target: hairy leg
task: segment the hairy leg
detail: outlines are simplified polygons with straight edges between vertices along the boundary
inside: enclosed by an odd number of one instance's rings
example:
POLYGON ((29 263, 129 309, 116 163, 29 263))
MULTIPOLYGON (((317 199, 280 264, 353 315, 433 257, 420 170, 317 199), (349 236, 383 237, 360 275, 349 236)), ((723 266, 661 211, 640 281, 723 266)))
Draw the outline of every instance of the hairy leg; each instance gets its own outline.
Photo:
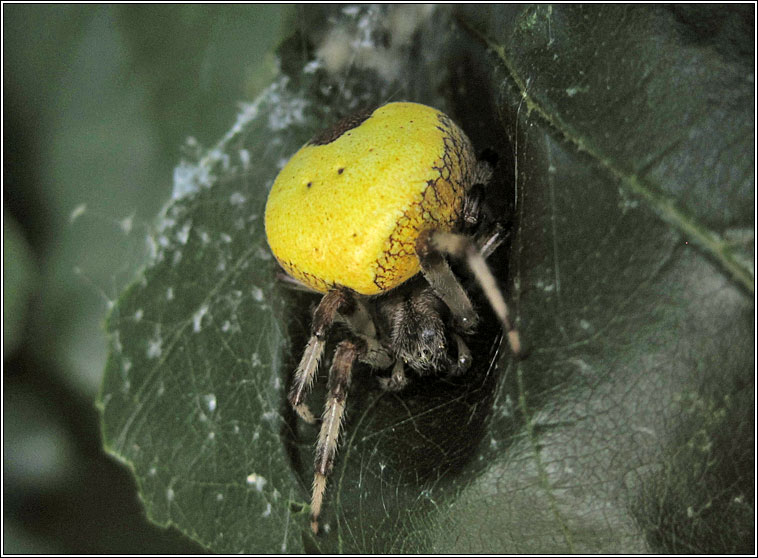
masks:
POLYGON ((420 261, 422 273, 436 294, 449 308, 460 329, 467 334, 473 333, 478 322, 478 317, 474 310, 469 298, 452 271, 449 265, 434 242, 436 231, 428 230, 421 233, 416 242, 416 251, 420 261))
POLYGON ((369 311, 364 301, 358 297, 354 297, 355 304, 349 308, 350 312, 344 311, 340 311, 340 318, 350 329, 353 333, 363 339, 366 344, 366 349, 364 353, 361 357, 361 361, 371 366, 372 368, 383 369, 389 368, 393 363, 394 359, 389 349, 382 344, 378 337, 376 327, 369 311))
POLYGON ((288 398, 291 405, 301 418, 309 423, 315 423, 315 418, 304 400, 312 386, 325 345, 327 335, 340 311, 350 310, 355 304, 354 295, 348 289, 337 288, 324 295, 314 313, 311 328, 311 336, 307 344, 300 362, 295 372, 293 381, 288 398))
MULTIPOLYGON (((464 260, 475 276, 495 313, 503 325, 507 335, 512 352, 516 355, 520 355, 521 351, 520 337, 517 330, 513 327, 508 314, 508 307, 495 279, 484 258, 474 242, 467 236, 458 234, 434 230, 420 236, 417 242, 417 251, 420 241, 422 245, 421 250, 430 253, 445 253, 464 260)), ((464 291, 452 273, 450 278, 444 276, 443 281, 457 283, 457 289, 451 285, 445 285, 444 289, 449 292, 464 291)), ((455 314, 456 308, 449 304, 451 311, 455 314)), ((437 289, 434 283, 430 282, 433 288, 437 289)), ((442 297, 446 303, 449 301, 442 297)))
POLYGON ((407 385, 408 381, 405 373, 403 361, 397 358, 394 365, 392 373, 390 377, 379 378, 380 387, 386 391, 400 391, 407 385))
POLYGON ((325 405, 320 432, 317 444, 314 466, 314 478, 311 503, 311 529, 315 535, 320 527, 318 522, 321 511, 326 485, 326 481, 333 467, 346 401, 347 393, 350 383, 353 364, 365 353, 366 348, 362 341, 344 340, 338 344, 330 371, 329 391, 325 405))

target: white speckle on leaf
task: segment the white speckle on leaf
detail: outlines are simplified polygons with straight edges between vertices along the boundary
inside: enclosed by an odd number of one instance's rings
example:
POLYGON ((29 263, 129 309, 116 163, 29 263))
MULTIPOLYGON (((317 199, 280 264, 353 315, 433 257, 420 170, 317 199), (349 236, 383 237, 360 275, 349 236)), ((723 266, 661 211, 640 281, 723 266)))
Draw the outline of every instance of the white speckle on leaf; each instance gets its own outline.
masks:
POLYGON ((156 242, 154 237, 148 236, 146 240, 147 244, 148 258, 152 261, 156 262, 160 261, 160 254, 158 249, 158 245, 156 242))
POLYGON ((170 487, 166 490, 166 497, 169 502, 173 501, 175 496, 174 490, 170 487))
POLYGON ((144 314, 144 312, 142 309, 138 309, 137 311, 136 309, 134 316, 134 320, 137 322, 141 321, 142 318, 144 314))
POLYGON ((134 215, 131 215, 125 218, 124 218, 118 222, 119 226, 123 233, 128 235, 131 231, 133 227, 134 215))
POLYGON ((254 286, 251 291, 253 298, 256 302, 262 302, 264 299, 264 295, 262 289, 256 286, 254 286))
POLYGON ((176 233, 176 239, 183 244, 187 244, 189 237, 190 229, 192 229, 192 222, 190 221, 189 223, 185 223, 183 227, 176 233))
POLYGON ((583 330, 588 330, 592 329, 591 323, 584 319, 579 320, 579 325, 583 330))
POLYGON ((167 291, 166 292, 166 298, 169 302, 170 301, 174 299, 174 292, 173 287, 168 287, 167 291))
POLYGON ((261 416, 263 420, 271 422, 275 421, 278 417, 278 414, 274 411, 269 411, 267 412, 262 414, 261 416))
POLYGON ((224 495, 221 493, 217 493, 216 496, 216 500, 218 501, 222 501, 224 499, 224 495))
POLYGON ((157 469, 155 466, 151 466, 148 472, 149 476, 154 477, 157 473, 157 469))
POLYGON ((304 98, 292 96, 280 97, 280 104, 272 104, 268 120, 268 126, 271 131, 278 131, 287 129, 296 124, 301 124, 305 122, 305 110, 308 105, 308 101, 304 98))
POLYGON ((270 260, 272 257, 269 251, 260 245, 256 251, 256 257, 262 260, 270 260))
POLYGON ((217 407, 217 400, 215 394, 208 394, 202 397, 206 406, 211 413, 214 412, 217 407))
POLYGON ((117 353, 121 353, 123 351, 123 347, 120 340, 120 336, 117 330, 113 335, 111 340, 112 348, 113 346, 113 351, 117 353))
POLYGON ((620 197, 620 200, 618 205, 623 214, 631 210, 637 209, 640 204, 639 200, 634 199, 630 198, 628 194, 624 192, 620 197))
POLYGON ((262 514, 262 517, 269 517, 271 514, 272 509, 270 501, 268 504, 267 502, 266 508, 262 514))
POLYGON ((122 362, 122 368, 124 372, 124 373, 128 373, 132 367, 132 363, 130 359, 126 358, 124 358, 122 362))
POLYGON ((203 317, 207 314, 208 310, 208 305, 203 305, 197 310, 193 316, 193 331, 197 333, 201 331, 201 325, 203 317))
POLYGON ((232 238, 229 234, 225 233, 221 233, 220 237, 223 242, 228 244, 232 242, 232 238))
POLYGON ((148 341, 146 356, 151 359, 160 357, 162 353, 162 339, 159 337, 154 337, 148 341))
POLYGON ((223 332, 227 332, 231 328, 231 324, 229 320, 225 320, 222 324, 221 327, 221 331, 223 332))
POLYGON ((78 205, 74 208, 70 214, 69 219, 70 223, 74 224, 73 223, 86 212, 87 207, 86 202, 78 205))
POLYGON ((196 164, 186 161, 181 161, 179 165, 174 168, 172 197, 174 200, 182 198, 196 191, 201 187, 209 187, 212 183, 213 177, 208 166, 201 164, 196 164))
POLYGON ((230 195, 230 196, 229 200, 232 205, 240 205, 245 203, 246 201, 246 197, 242 194, 239 192, 235 192, 230 195))
POLYGON ((250 154, 249 150, 245 149, 240 149, 238 153, 241 162, 244 170, 249 169, 250 165, 250 154))
POLYGON ((210 238, 209 234, 205 231, 201 231, 200 236, 201 242, 205 245, 209 244, 210 242, 210 238))
POLYGON ((323 67, 323 65, 319 59, 315 59, 307 63, 302 69, 302 73, 307 74, 313 74, 319 69, 323 67))
POLYGON ((215 432, 211 432, 213 431, 209 432, 208 437, 209 440, 214 440, 215 438, 215 432))
POLYGON ((569 97, 573 97, 574 96, 578 93, 585 93, 589 91, 589 87, 587 86, 573 86, 566 89, 566 93, 569 97))
POLYGON ((247 476, 247 485, 254 485, 257 491, 260 492, 262 491, 264 486, 268 481, 262 476, 256 473, 252 473, 247 476))
POLYGON ((555 290, 555 284, 551 282, 546 282, 541 279, 539 279, 535 282, 535 286, 545 292, 551 292, 555 290))
POLYGON ((258 353, 256 352, 251 355, 251 366, 256 367, 261 366, 262 362, 258 353))

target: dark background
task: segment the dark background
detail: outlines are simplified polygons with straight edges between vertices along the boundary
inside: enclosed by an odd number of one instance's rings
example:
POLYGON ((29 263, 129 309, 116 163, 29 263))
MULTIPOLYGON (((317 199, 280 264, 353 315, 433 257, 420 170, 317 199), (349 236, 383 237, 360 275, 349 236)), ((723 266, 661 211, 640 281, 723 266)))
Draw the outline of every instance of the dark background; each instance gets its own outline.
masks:
POLYGON ((276 72, 273 50, 294 16, 294 8, 275 6, 4 5, 3 270, 3 435, 3 553, 178 553, 202 551, 184 536, 148 524, 130 472, 102 452, 98 413, 94 405, 106 359, 106 341, 102 325, 110 306, 144 261, 148 228, 171 194, 173 171, 190 137, 203 146, 213 145, 234 122, 238 101, 252 100, 276 72))

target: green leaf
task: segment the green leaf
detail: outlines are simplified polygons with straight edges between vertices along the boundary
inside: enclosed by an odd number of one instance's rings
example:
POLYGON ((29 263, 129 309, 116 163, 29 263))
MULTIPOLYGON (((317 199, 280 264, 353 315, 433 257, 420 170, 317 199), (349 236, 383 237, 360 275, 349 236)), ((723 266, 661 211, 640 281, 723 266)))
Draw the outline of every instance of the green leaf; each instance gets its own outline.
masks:
MULTIPOLYGON (((254 102, 244 106, 237 123, 218 144, 177 167, 174 196, 152 238, 155 254, 141 277, 122 295, 108 322, 111 350, 100 403, 105 448, 132 468, 150 519, 172 525, 215 552, 746 552, 752 543, 753 395, 752 205, 751 52, 741 9, 720 13, 651 7, 503 6, 448 8, 365 6, 304 9, 299 15, 300 30, 280 48, 282 75, 254 102), (506 290, 530 354, 515 364, 481 300, 485 324, 472 342, 476 366, 464 379, 418 378, 401 394, 384 394, 368 369, 355 370, 340 452, 327 489, 322 534, 314 538, 306 527, 316 429, 297 421, 285 402, 285 387, 305 342, 313 296, 295 292, 275 280, 275 266, 266 246, 262 218, 267 191, 283 162, 318 129, 357 108, 402 98, 445 109, 470 134, 477 148, 491 147, 500 153, 500 167, 488 194, 492 205, 515 222, 508 247, 490 261, 506 290), (713 24, 723 33, 702 31, 713 24)), ((309 401, 317 409, 324 396, 324 371, 309 401)))

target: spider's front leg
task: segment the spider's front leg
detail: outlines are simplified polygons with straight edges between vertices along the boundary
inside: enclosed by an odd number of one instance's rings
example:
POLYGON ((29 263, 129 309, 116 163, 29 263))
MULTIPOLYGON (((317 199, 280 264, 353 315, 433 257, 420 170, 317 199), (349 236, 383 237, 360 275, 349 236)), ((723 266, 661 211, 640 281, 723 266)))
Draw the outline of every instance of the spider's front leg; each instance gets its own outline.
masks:
POLYGON ((337 288, 326 293, 322 298, 314 313, 311 328, 311 336, 307 344, 300 362, 294 374, 293 384, 287 397, 292 407, 302 419, 311 424, 315 423, 315 418, 304 400, 312 386, 325 345, 327 335, 340 311, 344 311, 354 305, 355 301, 353 294, 349 290, 342 288, 337 288))
POLYGON ((416 249, 424 275, 437 294, 448 306, 465 333, 470 333, 477 318, 468 296, 447 264, 442 254, 449 254, 457 258, 465 260, 481 287, 491 306, 505 329, 512 352, 519 357, 521 353, 521 343, 519 334, 510 321, 507 305, 494 277, 476 243, 469 236, 437 230, 426 230, 421 233, 416 242, 416 249))
POLYGON ((355 340, 344 340, 339 343, 335 352, 329 375, 329 390, 322 418, 322 424, 317 443, 314 467, 314 478, 311 503, 311 528, 314 534, 318 533, 319 526, 318 521, 321 510, 327 479, 332 469, 337 447, 346 400, 347 392, 350 384, 352 369, 355 362, 364 357, 367 351, 367 344, 361 339, 355 340))

